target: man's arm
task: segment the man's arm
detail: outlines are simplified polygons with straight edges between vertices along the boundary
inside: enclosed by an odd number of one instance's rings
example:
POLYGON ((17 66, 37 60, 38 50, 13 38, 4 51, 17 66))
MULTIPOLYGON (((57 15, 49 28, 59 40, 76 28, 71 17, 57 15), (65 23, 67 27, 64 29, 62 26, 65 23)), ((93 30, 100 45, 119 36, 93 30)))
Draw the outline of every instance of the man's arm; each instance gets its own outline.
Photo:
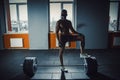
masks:
POLYGON ((60 36, 59 32, 60 28, 60 23, 58 21, 56 24, 56 36, 58 40, 59 44, 58 42, 59 47, 63 47, 64 46, 62 41, 60 40, 60 36))
POLYGON ((59 42, 59 22, 57 22, 56 25, 56 36, 59 42))
POLYGON ((71 22, 69 23, 69 27, 72 33, 79 34, 78 32, 74 30, 74 29, 71 22))

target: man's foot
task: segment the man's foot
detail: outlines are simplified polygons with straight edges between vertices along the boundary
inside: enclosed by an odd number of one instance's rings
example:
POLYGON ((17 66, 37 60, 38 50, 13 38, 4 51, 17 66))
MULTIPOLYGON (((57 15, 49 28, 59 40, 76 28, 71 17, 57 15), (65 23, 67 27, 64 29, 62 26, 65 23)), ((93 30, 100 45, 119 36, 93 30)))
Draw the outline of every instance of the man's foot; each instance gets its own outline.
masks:
POLYGON ((61 69, 62 72, 66 72, 67 74, 68 70, 63 67, 61 69))
POLYGON ((80 53, 80 58, 86 58, 91 56, 86 53, 80 53))

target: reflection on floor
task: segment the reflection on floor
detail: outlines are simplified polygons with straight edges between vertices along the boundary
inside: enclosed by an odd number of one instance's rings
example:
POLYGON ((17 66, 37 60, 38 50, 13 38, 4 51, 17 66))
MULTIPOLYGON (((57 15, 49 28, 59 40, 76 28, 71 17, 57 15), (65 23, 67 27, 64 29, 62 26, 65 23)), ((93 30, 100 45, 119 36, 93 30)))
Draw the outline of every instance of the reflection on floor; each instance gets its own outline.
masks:
POLYGON ((61 72, 61 67, 59 66, 60 64, 58 54, 58 50, 4 50, 0 51, 0 80, 38 80, 42 79, 41 80, 45 79, 50 80, 56 79, 63 80, 70 80, 68 79, 75 80, 119 80, 120 78, 120 62, 119 64, 120 58, 120 50, 116 49, 112 50, 86 50, 87 53, 91 55, 96 57, 98 62, 98 74, 92 75, 87 75, 85 72, 85 70, 82 64, 83 64, 82 58, 81 60, 79 57, 79 50, 74 49, 72 50, 67 49, 64 53, 64 63, 67 69, 68 69, 68 73, 61 72), (39 66, 38 65, 38 69, 35 75, 31 78, 30 78, 24 74, 21 66, 19 65, 22 63, 23 63, 25 56, 33 56, 37 57, 39 66))
POLYGON ((64 63, 65 64, 65 68, 69 71, 67 72, 62 72, 61 69, 58 58, 56 58, 55 60, 49 61, 44 62, 46 63, 40 63, 39 61, 38 69, 36 73, 32 78, 32 80, 41 79, 63 79, 61 80, 70 79, 89 79, 89 78, 86 74, 86 70, 84 64, 84 60, 79 58, 79 56, 76 56, 76 58, 72 60, 71 59, 69 60, 66 59, 64 63))
POLYGON ((89 79, 89 78, 82 69, 84 68, 76 67, 65 67, 68 69, 68 73, 64 72, 63 73, 60 69, 60 67, 43 67, 45 68, 40 67, 37 71, 35 75, 32 77, 32 80, 39 79, 62 79, 63 80, 64 77, 64 80, 67 79, 89 79))

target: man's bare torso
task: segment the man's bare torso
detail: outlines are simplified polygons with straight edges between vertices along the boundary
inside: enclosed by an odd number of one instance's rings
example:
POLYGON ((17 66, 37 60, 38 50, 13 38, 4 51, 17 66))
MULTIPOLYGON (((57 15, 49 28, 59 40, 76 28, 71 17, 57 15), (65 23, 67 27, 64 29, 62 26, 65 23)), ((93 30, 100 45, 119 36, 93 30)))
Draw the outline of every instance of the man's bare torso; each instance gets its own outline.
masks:
POLYGON ((61 33, 61 34, 65 35, 69 35, 70 34, 69 30, 71 26, 72 26, 70 21, 68 20, 59 20, 58 23, 58 28, 60 29, 61 33))

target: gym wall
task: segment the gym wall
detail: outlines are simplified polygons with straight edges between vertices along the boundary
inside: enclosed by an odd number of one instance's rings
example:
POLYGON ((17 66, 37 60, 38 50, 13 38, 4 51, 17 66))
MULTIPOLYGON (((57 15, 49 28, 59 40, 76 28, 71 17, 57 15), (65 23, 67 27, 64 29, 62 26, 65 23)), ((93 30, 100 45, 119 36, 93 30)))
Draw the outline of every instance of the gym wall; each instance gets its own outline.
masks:
POLYGON ((48 17, 49 9, 48 11, 49 5, 48 6, 49 0, 28 0, 28 18, 29 22, 28 20, 29 30, 29 35, 30 45, 30 49, 48 49, 48 26, 49 28, 48 19, 49 21, 48 17))
POLYGON ((5 25, 6 27, 5 22, 5 18, 4 5, 4 0, 0 0, 0 50, 4 49, 3 39, 3 35, 5 32, 5 27, 6 29, 5 25))
MULTIPOLYGON (((78 13, 76 13, 77 18, 76 22, 77 21, 76 25, 77 27, 77 31, 84 34, 86 39, 86 47, 84 48, 89 49, 103 49, 107 48, 108 40, 108 27, 109 11, 109 0, 91 0, 93 1, 89 0, 77 0, 76 5, 77 5, 76 12, 78 13)), ((79 46, 80 46, 78 42, 77 43, 77 48, 79 48, 79 46)))

